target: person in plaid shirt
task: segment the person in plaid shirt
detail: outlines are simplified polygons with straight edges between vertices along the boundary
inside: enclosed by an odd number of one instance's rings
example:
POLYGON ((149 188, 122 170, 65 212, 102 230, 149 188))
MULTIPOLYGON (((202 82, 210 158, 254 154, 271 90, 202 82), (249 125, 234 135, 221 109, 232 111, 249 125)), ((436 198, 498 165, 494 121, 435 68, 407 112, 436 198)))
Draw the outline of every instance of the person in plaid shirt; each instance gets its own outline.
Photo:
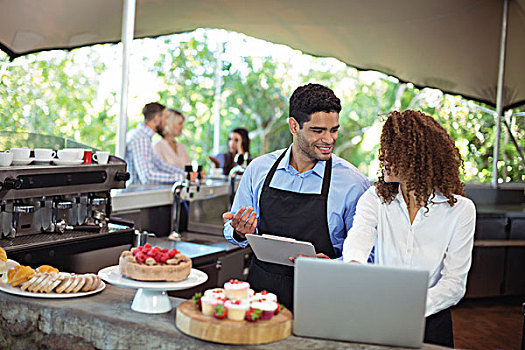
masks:
POLYGON ((163 161, 154 153, 151 139, 155 132, 161 134, 166 124, 167 108, 159 103, 153 102, 145 105, 143 109, 144 123, 139 124, 136 128, 127 134, 125 159, 128 164, 128 170, 131 176, 129 180, 131 184, 169 183, 184 179, 184 171, 173 165, 167 163, 163 161))

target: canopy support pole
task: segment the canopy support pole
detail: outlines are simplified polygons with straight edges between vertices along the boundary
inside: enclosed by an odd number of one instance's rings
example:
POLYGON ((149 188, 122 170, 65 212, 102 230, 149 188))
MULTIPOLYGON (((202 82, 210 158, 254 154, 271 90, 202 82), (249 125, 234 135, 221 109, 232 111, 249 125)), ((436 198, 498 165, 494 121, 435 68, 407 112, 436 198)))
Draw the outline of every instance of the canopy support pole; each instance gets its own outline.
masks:
POLYGON ((502 99, 504 79, 505 67, 506 42, 509 0, 504 0, 500 46, 500 50, 498 72, 498 80, 496 102, 496 111, 497 115, 496 122, 496 129, 493 154, 492 188, 498 188, 498 169, 497 165, 499 160, 500 140, 502 113, 503 113, 502 106, 502 99))
POLYGON ((126 150, 127 115, 129 71, 129 57, 134 34, 136 0, 124 0, 123 4, 122 33, 121 40, 123 44, 122 61, 121 89, 120 98, 120 110, 117 125, 117 136, 116 155, 121 158, 124 158, 126 150))
POLYGON ((222 79, 222 56, 224 49, 224 43, 217 43, 216 62, 217 66, 215 72, 215 95, 213 108, 214 122, 213 154, 215 155, 219 153, 220 149, 220 118, 221 103, 222 79))

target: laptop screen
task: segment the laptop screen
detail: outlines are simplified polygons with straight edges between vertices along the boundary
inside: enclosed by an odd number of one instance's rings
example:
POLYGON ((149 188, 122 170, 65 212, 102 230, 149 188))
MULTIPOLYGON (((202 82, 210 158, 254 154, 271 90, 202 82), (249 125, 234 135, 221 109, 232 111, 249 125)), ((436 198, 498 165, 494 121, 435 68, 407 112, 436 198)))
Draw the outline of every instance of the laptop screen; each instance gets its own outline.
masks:
POLYGON ((299 258, 295 264, 294 287, 294 334, 301 336, 358 342, 413 347, 421 347, 424 331, 424 317, 428 279, 428 271, 372 265, 365 265, 325 259, 299 258))

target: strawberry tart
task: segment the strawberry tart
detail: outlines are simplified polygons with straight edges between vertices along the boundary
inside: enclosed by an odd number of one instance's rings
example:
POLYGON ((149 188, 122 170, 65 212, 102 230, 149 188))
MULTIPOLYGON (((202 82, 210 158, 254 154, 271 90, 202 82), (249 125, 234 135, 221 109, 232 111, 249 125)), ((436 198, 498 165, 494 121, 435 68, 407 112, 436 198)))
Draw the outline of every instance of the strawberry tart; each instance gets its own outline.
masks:
POLYGON ((143 281, 180 281, 185 279, 189 276, 192 267, 192 263, 191 259, 183 255, 176 249, 162 249, 159 247, 153 247, 148 243, 143 246, 133 248, 129 251, 122 252, 119 259, 119 266, 121 274, 126 277, 136 280, 143 281))

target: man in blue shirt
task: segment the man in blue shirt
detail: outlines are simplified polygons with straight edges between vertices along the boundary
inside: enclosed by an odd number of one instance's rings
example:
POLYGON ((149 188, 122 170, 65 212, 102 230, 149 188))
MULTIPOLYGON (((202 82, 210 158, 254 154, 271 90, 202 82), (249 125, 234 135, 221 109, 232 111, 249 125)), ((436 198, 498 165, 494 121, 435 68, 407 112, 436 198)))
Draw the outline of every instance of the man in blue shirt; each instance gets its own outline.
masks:
MULTIPOLYGON (((289 115, 289 129, 293 136, 293 143, 288 149, 276 151, 254 159, 247 168, 241 180, 230 213, 226 213, 222 216, 231 222, 225 226, 224 233, 227 240, 242 247, 247 245, 245 234, 256 232, 278 235, 312 243, 315 247, 318 257, 335 259, 341 256, 343 242, 352 223, 358 198, 370 187, 367 179, 355 166, 331 153, 338 137, 340 102, 331 89, 318 84, 309 84, 297 88, 290 98, 289 115)), ((277 294, 281 303, 291 309, 293 305, 293 268, 261 261, 254 257, 251 264, 248 279, 254 290, 267 290, 277 294)))
POLYGON ((166 124, 167 108, 161 104, 154 102, 145 105, 143 109, 144 120, 144 124, 140 124, 133 130, 127 134, 125 158, 128 164, 128 168, 130 173, 130 184, 167 183, 173 183, 184 178, 184 171, 177 167, 163 161, 154 153, 151 139, 156 132, 162 135, 163 130, 166 124))

